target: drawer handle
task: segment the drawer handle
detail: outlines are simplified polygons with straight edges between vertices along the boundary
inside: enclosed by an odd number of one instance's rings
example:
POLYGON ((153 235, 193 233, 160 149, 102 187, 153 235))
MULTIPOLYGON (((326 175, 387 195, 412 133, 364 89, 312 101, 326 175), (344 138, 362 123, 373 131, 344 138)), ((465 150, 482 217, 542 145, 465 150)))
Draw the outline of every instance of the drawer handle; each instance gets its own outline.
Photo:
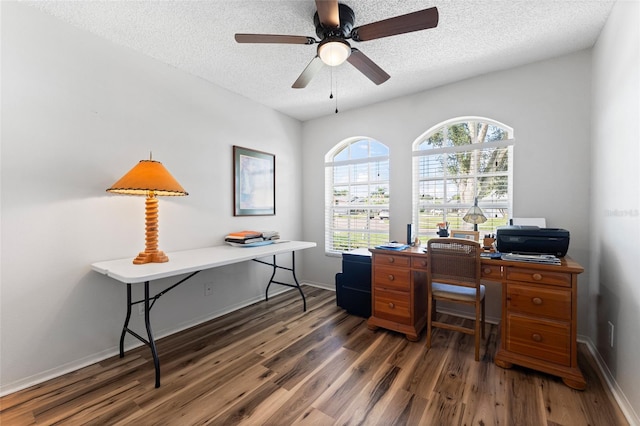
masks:
POLYGON ((389 308, 394 309, 392 308, 396 308, 395 307, 394 303, 390 302, 389 304, 389 308))
POLYGON ((388 276, 389 281, 394 281, 395 278, 394 275, 390 274, 388 276))
POLYGON ((538 297, 535 297, 531 299, 533 304, 536 305, 540 305, 544 302, 543 301, 542 299, 538 297))
POLYGON ((388 260, 389 263, 394 263, 395 259, 393 257, 389 257, 388 260))
POLYGON ((491 273, 491 268, 487 267, 485 268, 484 268, 483 272, 488 275, 489 274, 491 273))
POLYGON ((420 262, 421 266, 426 267, 427 265, 427 261, 425 260, 423 260, 420 262))
POLYGON ((541 342, 542 340, 542 336, 540 334, 536 333, 533 333, 531 337, 533 341, 537 342, 541 342))
POLYGON ((532 275, 533 280, 538 281, 542 280, 542 275, 538 273, 536 273, 532 275))

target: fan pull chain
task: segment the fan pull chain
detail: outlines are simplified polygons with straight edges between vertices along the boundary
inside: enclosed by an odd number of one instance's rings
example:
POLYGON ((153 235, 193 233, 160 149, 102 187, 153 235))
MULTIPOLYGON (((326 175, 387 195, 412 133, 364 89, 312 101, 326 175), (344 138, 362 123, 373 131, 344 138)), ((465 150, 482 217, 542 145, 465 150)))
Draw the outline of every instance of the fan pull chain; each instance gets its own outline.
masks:
MULTIPOLYGON (((330 72, 330 94, 329 99, 334 99, 333 91, 334 87, 333 71, 333 67, 331 67, 330 72)), ((335 111, 336 115, 339 111, 338 110, 337 99, 338 91, 337 84, 337 80, 336 78, 335 91, 336 94, 335 99, 335 103, 336 107, 335 111)))
POLYGON ((338 110, 338 89, 337 80, 336 78, 335 93, 336 91, 335 102, 336 107, 335 110, 336 115, 339 111, 338 110))
POLYGON ((333 67, 331 67, 330 70, 330 94, 329 99, 333 99, 333 67))

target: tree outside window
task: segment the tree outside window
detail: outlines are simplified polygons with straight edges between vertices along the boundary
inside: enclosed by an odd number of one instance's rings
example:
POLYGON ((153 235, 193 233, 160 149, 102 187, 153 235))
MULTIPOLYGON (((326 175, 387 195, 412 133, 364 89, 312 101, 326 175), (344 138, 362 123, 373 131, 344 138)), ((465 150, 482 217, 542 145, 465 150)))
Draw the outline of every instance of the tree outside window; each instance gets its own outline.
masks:
POLYGON ((483 211, 488 220, 479 226, 480 233, 494 233, 497 226, 508 224, 512 209, 512 173, 513 129, 492 120, 474 117, 449 120, 438 125, 428 131, 414 143, 413 180, 414 192, 413 196, 414 220, 419 238, 423 241, 436 236, 437 223, 448 222, 450 229, 470 230, 474 226, 465 222, 461 219, 477 198, 479 206, 483 211))

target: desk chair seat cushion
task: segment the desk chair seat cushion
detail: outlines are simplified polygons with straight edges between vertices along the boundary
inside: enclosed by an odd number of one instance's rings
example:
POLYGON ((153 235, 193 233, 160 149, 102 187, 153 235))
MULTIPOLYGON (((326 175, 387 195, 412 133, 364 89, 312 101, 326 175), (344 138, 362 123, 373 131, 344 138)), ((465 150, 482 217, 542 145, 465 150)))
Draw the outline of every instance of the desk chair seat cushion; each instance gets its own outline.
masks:
MULTIPOLYGON (((432 293, 434 297, 444 297, 451 299, 470 302, 474 302, 476 299, 476 289, 472 287, 465 287, 433 282, 432 285, 432 293)), ((485 295, 485 285, 480 285, 480 299, 482 300, 485 295)))

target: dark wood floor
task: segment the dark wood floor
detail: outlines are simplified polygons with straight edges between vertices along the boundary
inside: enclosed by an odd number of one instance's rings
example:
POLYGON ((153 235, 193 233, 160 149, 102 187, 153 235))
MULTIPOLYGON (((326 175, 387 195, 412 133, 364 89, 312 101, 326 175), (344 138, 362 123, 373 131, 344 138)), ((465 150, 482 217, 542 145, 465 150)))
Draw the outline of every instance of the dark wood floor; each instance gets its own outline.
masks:
POLYGON ((586 348, 580 343, 579 363, 588 383, 586 391, 576 391, 565 386, 560 379, 518 367, 508 370, 497 367, 492 361, 496 348, 497 326, 491 326, 484 341, 479 363, 474 361, 472 336, 442 330, 435 331, 433 347, 426 351, 424 334, 420 342, 411 343, 399 334, 382 330, 374 332, 367 329, 365 319, 350 315, 336 306, 333 292, 305 286, 309 310, 304 314, 296 291, 286 293, 158 341, 162 372, 162 387, 154 389, 154 371, 149 349, 142 347, 128 352, 124 358, 114 357, 23 391, 6 396, 0 400, 0 424, 6 425, 54 424, 217 425, 287 425, 291 424, 324 425, 344 424, 403 425, 618 425, 628 424, 605 386, 586 348))

